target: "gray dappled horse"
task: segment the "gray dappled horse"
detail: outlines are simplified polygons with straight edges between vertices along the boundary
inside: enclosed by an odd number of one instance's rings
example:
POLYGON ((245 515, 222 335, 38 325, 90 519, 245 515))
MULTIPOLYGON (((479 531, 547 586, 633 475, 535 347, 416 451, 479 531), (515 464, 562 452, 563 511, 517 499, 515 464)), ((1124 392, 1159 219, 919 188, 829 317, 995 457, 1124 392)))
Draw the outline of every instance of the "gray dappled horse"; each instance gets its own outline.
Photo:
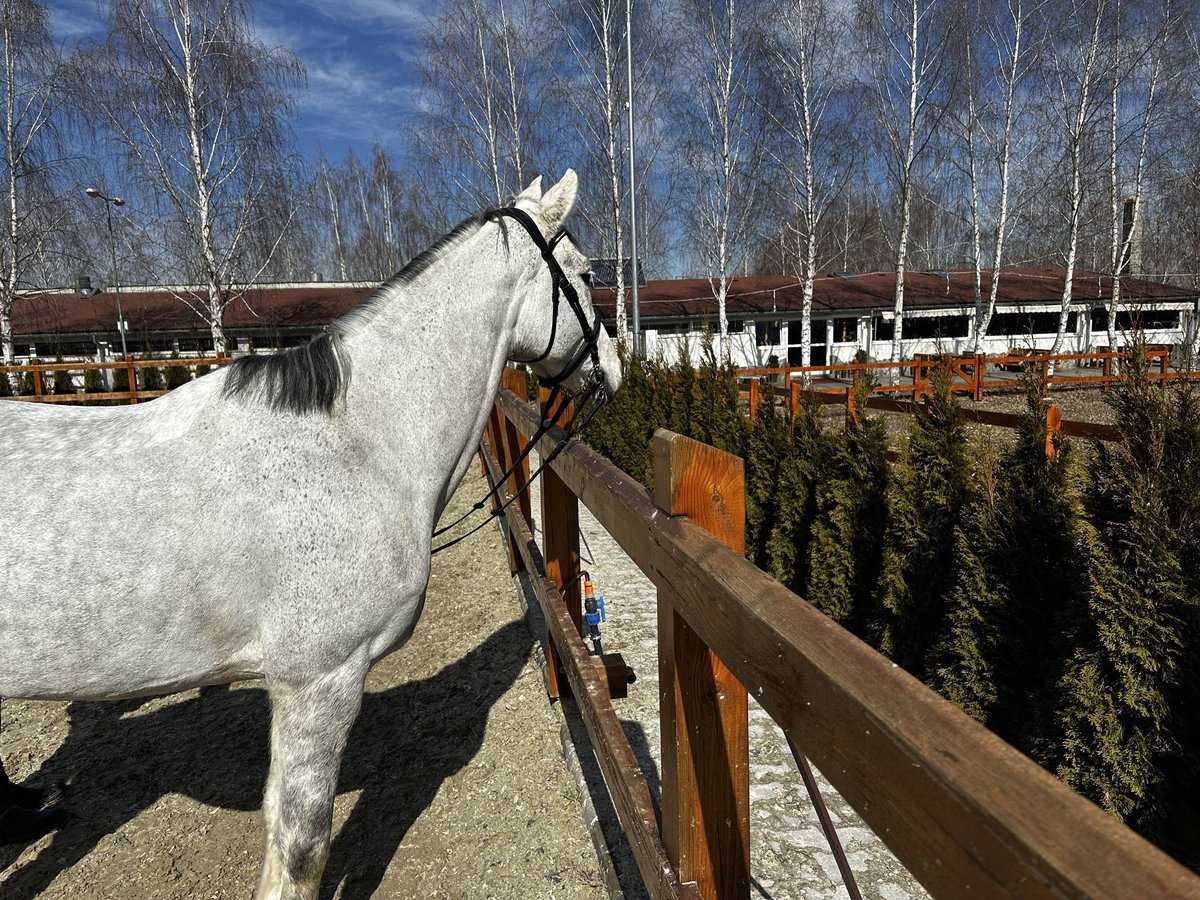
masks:
POLYGON ((21 520, 0 530, 0 697, 118 699, 254 677, 264 677, 272 701, 271 760, 263 805, 268 844, 258 892, 261 898, 315 897, 328 852, 333 801, 340 760, 370 665, 409 637, 421 611, 429 576, 433 527, 470 463, 486 422, 506 360, 531 361, 534 371, 574 392, 599 384, 610 397, 621 380, 615 353, 590 304, 589 263, 560 228, 578 192, 571 170, 543 195, 537 179, 512 204, 466 221, 308 345, 273 357, 245 358, 144 405, 118 408, 67 408, 10 402, 0 404, 0 495, 21 520))

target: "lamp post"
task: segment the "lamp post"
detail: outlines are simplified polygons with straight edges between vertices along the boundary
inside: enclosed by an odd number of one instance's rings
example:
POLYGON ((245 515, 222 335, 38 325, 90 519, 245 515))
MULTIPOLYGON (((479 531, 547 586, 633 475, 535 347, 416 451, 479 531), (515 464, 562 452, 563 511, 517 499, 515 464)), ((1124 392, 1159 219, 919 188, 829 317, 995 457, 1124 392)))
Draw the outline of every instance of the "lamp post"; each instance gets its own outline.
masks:
POLYGON ((117 326, 120 333, 123 359, 128 360, 125 332, 125 322, 122 309, 117 262, 115 235, 113 230, 111 210, 113 206, 123 206, 125 201, 121 198, 107 196, 94 187, 87 187, 84 192, 89 196, 103 201, 105 205, 113 269, 114 290, 116 299, 118 318, 117 326))
MULTIPOLYGON (((632 323, 635 353, 639 356, 643 355, 644 350, 641 330, 639 304, 636 192, 635 141, 633 98, 632 27, 632 0, 626 0, 626 30, 628 130, 629 136, 630 211, 631 255, 631 275, 632 323)), ((619 300, 624 303, 624 297, 619 300)))

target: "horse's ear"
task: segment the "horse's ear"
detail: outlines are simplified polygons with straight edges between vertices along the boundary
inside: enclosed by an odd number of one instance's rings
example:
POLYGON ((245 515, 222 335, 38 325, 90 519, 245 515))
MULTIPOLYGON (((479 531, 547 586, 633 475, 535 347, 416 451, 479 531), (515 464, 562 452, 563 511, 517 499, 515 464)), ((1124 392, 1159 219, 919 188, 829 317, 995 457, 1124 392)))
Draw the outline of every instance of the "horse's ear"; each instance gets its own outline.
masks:
POLYGON ((574 169, 567 169, 560 181, 544 193, 537 215, 547 236, 556 232, 575 204, 578 191, 578 179, 574 169))
POLYGON ((538 175, 514 200, 514 204, 524 201, 533 204, 537 204, 542 200, 543 194, 541 184, 542 180, 542 176, 538 175))

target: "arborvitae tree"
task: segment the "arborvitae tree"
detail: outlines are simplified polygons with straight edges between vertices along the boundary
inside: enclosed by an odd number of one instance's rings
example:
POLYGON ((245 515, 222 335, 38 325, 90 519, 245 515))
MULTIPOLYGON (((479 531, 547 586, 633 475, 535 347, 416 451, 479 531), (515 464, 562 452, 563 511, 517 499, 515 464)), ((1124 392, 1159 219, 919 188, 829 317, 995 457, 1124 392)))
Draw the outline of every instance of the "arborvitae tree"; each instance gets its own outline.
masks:
MULTIPOLYGON (((130 391, 129 375, 128 377, 129 369, 123 366, 112 370, 112 393, 118 393, 130 391)), ((128 400, 113 400, 113 404, 121 404, 128 403, 128 400)))
POLYGON ((694 437, 692 422, 693 409, 697 378, 695 369, 692 364, 686 343, 681 345, 680 360, 671 368, 672 388, 664 397, 668 407, 668 428, 677 433, 694 437))
POLYGON ((662 425, 662 421, 654 415, 654 408, 660 400, 650 377, 650 363, 635 355, 625 359, 622 390, 597 415, 588 426, 585 437, 598 450, 610 458, 618 467, 647 486, 651 483, 653 467, 652 438, 654 429, 662 425))
POLYGON ((871 632, 883 652, 908 671, 921 675, 934 639, 945 628, 948 594, 951 584, 948 562, 954 551, 954 530, 971 488, 966 436, 963 415, 952 393, 949 369, 942 367, 934 372, 925 410, 915 416, 896 475, 890 501, 890 517, 871 632))
POLYGON ((1056 685, 1071 650, 1066 637, 1077 614, 1080 592, 1079 528, 1080 508, 1072 476, 1070 445, 1058 435, 1053 439, 1053 455, 1046 452, 1047 427, 1040 385, 1032 379, 1027 382, 1027 410, 1018 429, 1016 446, 1002 459, 998 471, 994 566, 997 580, 1007 600, 1002 615, 996 615, 995 679, 996 701, 986 725, 1042 763, 1048 762, 1047 747, 1056 685))
POLYGON ((11 397, 13 394, 13 387, 8 374, 6 373, 0 373, 0 397, 11 397))
POLYGON ((1164 459, 1167 463, 1164 492, 1184 588, 1184 602, 1181 617, 1184 650, 1179 659, 1178 677, 1168 688, 1168 705, 1179 751, 1161 761, 1164 777, 1160 793, 1164 795, 1162 825, 1158 828, 1163 848, 1185 864, 1200 872, 1200 821, 1195 811, 1200 808, 1200 780, 1195 777, 1200 768, 1200 708, 1195 699, 1200 696, 1200 486, 1200 392, 1193 381, 1177 383, 1170 392, 1171 407, 1164 443, 1164 459))
POLYGON ((20 396, 31 396, 38 392, 35 389, 35 378, 42 378, 41 373, 27 372, 21 374, 20 385, 20 396))
POLYGON ((200 378, 207 374, 212 370, 212 366, 207 363, 201 363, 195 366, 195 378, 200 378))
POLYGON ((780 495, 779 486, 781 470, 790 452, 791 444, 788 418, 779 408, 771 395, 765 390, 761 396, 748 437, 748 450, 745 461, 746 497, 746 556, 761 569, 770 570, 766 544, 778 522, 780 495))
POLYGON ((935 643, 926 665, 926 683, 977 720, 985 723, 996 700, 995 665, 1002 636, 999 630, 1008 601, 1006 590, 995 575, 997 518, 996 473, 998 452, 986 433, 974 445, 972 478, 975 486, 970 499, 964 508, 961 523, 954 528, 954 550, 950 565, 952 581, 947 601, 949 611, 945 628, 935 643))
POLYGON ((816 486, 819 480, 820 462, 828 452, 829 438, 821 426, 816 405, 811 396, 807 394, 792 416, 789 432, 790 439, 778 469, 776 519, 766 540, 767 570, 779 581, 801 596, 806 596, 809 573, 809 547, 816 510, 816 486))
MULTIPOLYGON (((191 380, 191 375, 188 367, 184 366, 172 366, 165 369, 165 389, 169 391, 179 387, 187 383, 191 380)), ((177 350, 171 353, 170 359, 175 360, 181 359, 177 350)))
POLYGON ((104 382, 101 370, 97 369, 88 369, 84 371, 84 392, 88 394, 101 393, 107 392, 108 389, 104 382))
MULTIPOLYGON (((70 371, 67 369, 56 369, 53 378, 53 392, 57 395, 69 395, 75 393, 74 381, 70 371)), ((60 364, 64 361, 60 351, 55 358, 55 362, 60 364)))
POLYGON ((711 431, 712 442, 716 447, 737 456, 744 458, 748 450, 749 436, 749 419, 741 405, 739 380, 736 366, 727 360, 715 372, 716 383, 714 392, 715 400, 714 416, 711 431))
MULTIPOLYGON (((157 367, 143 367, 136 370, 139 377, 139 390, 148 391, 160 391, 165 390, 165 383, 161 369, 157 367)), ((142 361, 149 361, 154 359, 151 350, 146 350, 142 356, 142 361)))
POLYGON ((1185 469, 1193 464, 1177 440, 1197 423, 1175 426, 1171 393, 1148 379, 1144 353, 1136 348, 1121 384, 1111 396, 1120 440, 1094 444, 1083 499, 1095 533, 1086 540, 1087 607, 1076 631, 1077 650, 1058 688, 1061 701, 1056 718, 1062 750, 1056 766, 1061 778, 1144 834, 1157 839, 1179 837, 1176 824, 1186 825, 1195 810, 1180 803, 1180 791, 1195 778, 1197 750, 1184 742, 1194 718, 1195 694, 1178 692, 1188 670, 1185 654, 1197 635, 1193 628, 1198 598, 1189 591, 1179 554, 1191 537, 1181 539, 1180 525, 1191 521, 1187 510, 1195 506, 1195 483, 1180 485, 1178 460, 1167 453, 1168 434, 1185 459, 1185 469), (1167 783, 1167 766, 1177 769, 1181 755, 1191 758, 1179 785, 1167 783), (1171 495, 1179 487, 1186 500, 1171 495))
POLYGON ((691 426, 689 436, 703 443, 715 445, 714 426, 717 420, 718 394, 718 367, 712 342, 712 335, 706 332, 703 343, 701 362, 692 385, 692 403, 691 426))
POLYGON ((879 576, 883 541, 887 521, 888 435, 883 421, 865 415, 865 401, 871 390, 870 380, 856 377, 855 393, 860 414, 848 421, 843 433, 829 439, 830 455, 815 489, 816 515, 812 528, 807 600, 857 635, 865 636, 871 597, 879 576))

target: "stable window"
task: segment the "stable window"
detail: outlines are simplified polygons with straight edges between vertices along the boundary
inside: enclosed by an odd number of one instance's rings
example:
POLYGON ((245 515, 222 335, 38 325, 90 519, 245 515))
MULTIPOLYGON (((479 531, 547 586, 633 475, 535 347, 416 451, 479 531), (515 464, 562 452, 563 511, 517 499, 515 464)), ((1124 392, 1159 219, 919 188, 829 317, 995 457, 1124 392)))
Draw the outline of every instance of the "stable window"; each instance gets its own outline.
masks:
MULTIPOLYGON (((1116 319, 1117 330, 1125 332, 1155 329, 1174 329, 1179 327, 1180 319, 1180 311, 1145 309, 1130 311, 1118 311, 1116 319)), ((1108 327, 1108 310, 1102 306, 1092 311, 1092 332, 1105 332, 1108 327)))
POLYGON ((768 345, 775 346, 780 343, 781 323, 778 319, 770 321, 760 321, 755 323, 755 328, 756 344, 760 346, 768 345))
POLYGON ((968 332, 968 319, 964 316, 938 316, 936 317, 915 317, 905 319, 903 325, 903 337, 907 339, 933 339, 966 337, 968 332))
POLYGON ((857 318, 835 318, 833 321, 833 343, 856 343, 858 339, 857 326, 857 318))
MULTIPOLYGON (((1057 333, 1059 318, 1059 312, 1044 312, 1042 313, 1003 313, 994 315, 988 326, 987 334, 991 336, 1026 337, 1033 335, 1052 335, 1057 333)), ((1077 333, 1078 314, 1073 312, 1068 315, 1066 333, 1071 334, 1077 333)))

